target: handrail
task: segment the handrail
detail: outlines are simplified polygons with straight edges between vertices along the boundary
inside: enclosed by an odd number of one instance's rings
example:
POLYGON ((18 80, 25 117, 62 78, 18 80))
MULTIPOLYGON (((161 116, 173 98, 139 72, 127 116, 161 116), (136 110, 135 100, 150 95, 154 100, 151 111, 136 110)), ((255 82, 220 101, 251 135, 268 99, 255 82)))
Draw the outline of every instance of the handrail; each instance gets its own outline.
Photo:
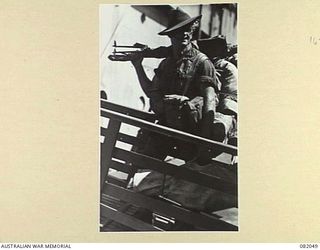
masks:
POLYGON ((147 129, 151 131, 159 133, 170 137, 174 137, 188 142, 195 143, 209 148, 216 147, 214 148, 233 155, 237 155, 237 147, 232 146, 228 145, 198 136, 188 133, 184 132, 164 126, 143 120, 143 119, 133 117, 113 111, 109 110, 104 110, 103 107, 100 112, 101 116, 108 118, 117 120, 131 125, 136 126, 147 129))
MULTIPOLYGON (((237 155, 237 147, 228 145, 198 136, 161 125, 155 123, 155 115, 150 113, 126 107, 106 101, 105 98, 101 98, 100 116, 110 119, 107 128, 101 127, 101 134, 107 138, 101 146, 101 202, 100 210, 101 216, 106 216, 119 223, 137 230, 153 230, 158 229, 145 223, 121 210, 115 210, 111 207, 107 207, 108 204, 103 201, 104 191, 109 195, 119 198, 131 204, 163 213, 163 214, 177 218, 182 221, 187 222, 209 230, 237 231, 238 227, 218 219, 209 217, 201 212, 197 213, 182 207, 178 207, 156 200, 152 198, 125 188, 122 184, 108 176, 108 168, 114 168, 122 171, 125 165, 114 161, 113 158, 132 163, 135 168, 143 167, 145 163, 149 168, 161 173, 169 173, 169 175, 176 176, 197 183, 201 182, 201 185, 216 189, 227 194, 233 195, 237 201, 237 181, 226 181, 218 176, 210 176, 200 172, 195 174, 191 170, 183 169, 183 174, 180 173, 179 168, 173 165, 167 164, 159 160, 130 151, 125 151, 116 147, 115 143, 118 141, 125 141, 132 145, 137 143, 136 138, 120 132, 121 123, 127 124, 180 140, 195 143, 211 150, 216 149, 233 155, 237 155)), ((129 173, 132 171, 130 163, 124 172, 129 173)))

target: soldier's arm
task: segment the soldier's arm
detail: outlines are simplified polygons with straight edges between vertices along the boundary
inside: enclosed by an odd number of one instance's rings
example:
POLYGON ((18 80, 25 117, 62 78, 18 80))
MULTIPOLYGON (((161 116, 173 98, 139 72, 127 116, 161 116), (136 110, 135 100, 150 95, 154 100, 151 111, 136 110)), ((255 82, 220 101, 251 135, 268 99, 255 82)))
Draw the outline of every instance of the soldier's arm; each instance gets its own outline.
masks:
POLYGON ((216 71, 213 65, 209 60, 205 60, 202 64, 199 71, 200 91, 203 98, 202 121, 200 125, 200 135, 209 139, 210 135, 210 131, 212 127, 213 122, 216 109, 216 91, 220 89, 219 83, 216 80, 216 71))
POLYGON ((150 98, 150 90, 152 82, 147 76, 144 69, 142 65, 142 61, 143 59, 142 57, 135 60, 132 60, 132 63, 136 71, 140 85, 143 91, 146 95, 146 96, 150 98))
MULTIPOLYGON (((215 110, 215 91, 213 87, 208 84, 202 84, 201 91, 201 93, 203 97, 203 102, 204 100, 202 114, 203 116, 200 125, 200 136, 211 139, 211 131, 214 120, 215 110)), ((198 151, 198 156, 197 160, 198 164, 203 165, 208 164, 211 160, 211 155, 207 147, 205 147, 199 146, 198 151)))
POLYGON ((150 106, 153 111, 158 115, 162 115, 164 111, 163 102, 163 96, 160 90, 158 84, 157 75, 156 73, 152 81, 148 78, 142 65, 142 62, 143 58, 140 58, 142 59, 132 61, 138 77, 140 85, 142 89, 146 95, 150 100, 150 106))
POLYGON ((136 71, 139 81, 140 85, 146 96, 150 98, 150 97, 152 90, 151 91, 152 86, 152 82, 147 76, 142 65, 143 58, 147 57, 148 58, 165 58, 171 55, 172 51, 171 46, 169 47, 162 47, 164 46, 153 49, 148 49, 145 51, 136 54, 131 61, 136 71))
MULTIPOLYGON (((210 139, 212 131, 211 132, 214 120, 216 108, 216 93, 220 88, 219 84, 216 80, 216 72, 214 67, 210 61, 206 60, 200 69, 200 79, 199 77, 200 85, 200 93, 203 98, 202 119, 200 125, 200 136, 210 139)), ((211 155, 206 147, 199 147, 198 156, 197 162, 202 165, 203 164, 208 164, 211 160, 211 155)))
POLYGON ((215 109, 216 105, 215 101, 216 95, 214 87, 208 84, 204 83, 202 83, 201 88, 201 94, 203 97, 203 106, 202 115, 203 117, 200 126, 200 135, 204 137, 209 138, 210 136, 212 126, 214 119, 215 109))

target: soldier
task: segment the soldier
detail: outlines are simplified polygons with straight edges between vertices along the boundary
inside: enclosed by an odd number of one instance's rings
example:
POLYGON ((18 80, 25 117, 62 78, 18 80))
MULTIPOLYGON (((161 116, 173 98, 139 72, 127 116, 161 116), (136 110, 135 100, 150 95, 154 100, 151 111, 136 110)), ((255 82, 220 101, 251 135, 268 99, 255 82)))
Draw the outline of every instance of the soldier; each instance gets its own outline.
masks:
POLYGON ((237 145, 237 115, 238 111, 237 98, 237 88, 238 72, 237 68, 235 64, 230 62, 228 57, 228 49, 226 39, 225 37, 220 35, 207 39, 203 39, 198 41, 200 49, 203 52, 210 58, 217 72, 217 79, 221 84, 221 89, 219 93, 219 103, 217 107, 218 112, 228 115, 233 116, 233 125, 228 133, 228 143, 235 146, 237 145))
MULTIPOLYGON (((158 116, 161 124, 177 129, 199 135, 203 137, 219 141, 223 141, 231 123, 230 117, 216 113, 216 107, 218 103, 218 98, 217 94, 221 89, 221 83, 216 80, 216 70, 207 56, 199 51, 196 47, 195 42, 198 33, 199 23, 202 15, 192 18, 187 14, 178 8, 170 13, 169 17, 168 28, 160 32, 159 35, 166 35, 171 39, 171 44, 169 56, 163 60, 155 71, 155 75, 152 81, 147 77, 141 63, 144 57, 137 58, 132 61, 138 76, 140 84, 143 90, 150 99, 150 104, 151 108, 158 116)), ((162 159, 168 154, 168 151, 173 142, 158 135, 151 135, 149 141, 146 145, 143 151, 148 155, 162 159)), ((211 160, 211 156, 205 153, 207 151, 199 149, 199 163, 206 163, 211 160)), ((190 147, 184 147, 184 155, 189 161, 194 155, 195 150, 190 147)))

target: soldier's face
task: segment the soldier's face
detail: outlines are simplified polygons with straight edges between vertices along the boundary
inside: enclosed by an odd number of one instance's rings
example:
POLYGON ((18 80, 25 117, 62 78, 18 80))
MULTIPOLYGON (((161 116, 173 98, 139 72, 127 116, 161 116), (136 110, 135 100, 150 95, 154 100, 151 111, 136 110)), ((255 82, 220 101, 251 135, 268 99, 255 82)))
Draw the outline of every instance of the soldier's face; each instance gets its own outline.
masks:
POLYGON ((186 29, 177 31, 169 35, 171 42, 173 46, 185 47, 189 44, 190 44, 192 39, 193 33, 189 28, 186 29))

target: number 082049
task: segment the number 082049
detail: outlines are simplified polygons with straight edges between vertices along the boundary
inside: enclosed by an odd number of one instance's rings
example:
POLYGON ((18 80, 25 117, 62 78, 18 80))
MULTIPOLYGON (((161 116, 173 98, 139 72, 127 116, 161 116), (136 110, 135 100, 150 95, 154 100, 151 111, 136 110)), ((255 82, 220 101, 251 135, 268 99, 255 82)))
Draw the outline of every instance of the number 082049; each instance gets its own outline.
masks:
POLYGON ((318 248, 318 244, 300 244, 300 246, 299 244, 300 248, 307 249, 314 248, 318 248))

